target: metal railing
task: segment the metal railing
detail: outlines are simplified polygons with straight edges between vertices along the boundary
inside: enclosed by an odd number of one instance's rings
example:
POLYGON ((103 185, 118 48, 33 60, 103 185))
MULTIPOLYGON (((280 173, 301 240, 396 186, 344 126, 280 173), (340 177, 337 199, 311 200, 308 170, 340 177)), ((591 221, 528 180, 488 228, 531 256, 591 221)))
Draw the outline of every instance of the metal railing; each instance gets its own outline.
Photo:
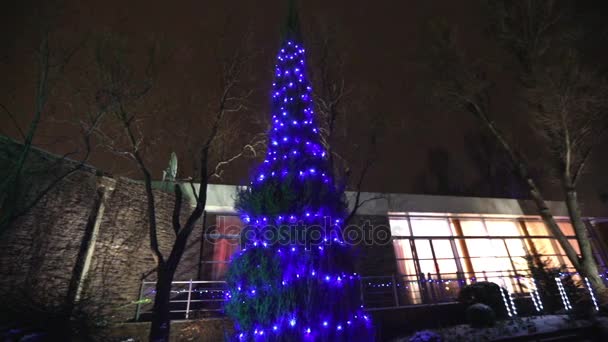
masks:
MULTIPOLYGON (((515 301, 529 301, 530 306, 537 312, 544 311, 540 293, 540 285, 532 275, 526 272, 519 273, 507 272, 485 272, 481 272, 464 274, 464 273, 434 275, 430 274, 410 275, 371 276, 361 277, 361 300, 366 310, 373 311, 424 305, 437 305, 457 302, 459 291, 467 285, 482 281, 495 282, 501 289, 506 310, 516 315, 515 301)), ((573 288, 589 298, 597 311, 596 295, 592 290, 588 279, 579 277, 576 272, 564 272, 560 276, 549 279, 557 291, 555 300, 561 303, 562 308, 566 311, 572 310, 571 298, 574 294, 566 292, 566 287, 573 288)))
MULTIPOLYGON (((430 274, 410 275, 368 276, 360 277, 360 291, 361 301, 366 309, 370 311, 385 310, 425 305, 437 305, 455 303, 460 291, 464 286, 480 281, 494 282, 501 287, 502 300, 509 315, 518 315, 515 300, 525 300, 539 313, 543 311, 543 305, 536 280, 529 274, 515 274, 506 272, 484 272, 465 274, 461 273, 434 275, 430 274)), ((227 287, 224 281, 189 281, 172 281, 170 304, 170 311, 174 319, 188 319, 205 315, 222 315, 227 287)), ((136 308, 135 321, 146 320, 146 315, 151 315, 155 290, 155 282, 142 281, 136 308)), ((565 283, 562 277, 555 277, 552 281, 559 291, 557 301, 562 303, 564 311, 572 310, 571 296, 567 292, 565 286, 572 286, 565 283)), ((578 280, 578 290, 584 292, 592 299, 596 310, 598 310, 595 296, 586 277, 578 280)))
POLYGON ((501 275, 484 275, 481 271, 482 276, 477 279, 474 275, 468 278, 461 274, 443 274, 438 276, 430 274, 410 275, 372 276, 361 277, 361 300, 365 308, 370 311, 391 309, 411 306, 444 304, 457 302, 459 292, 466 285, 480 281, 491 281, 497 283, 500 287, 513 289, 513 282, 517 277, 501 275))
MULTIPOLYGON (((187 281, 172 281, 170 304, 170 313, 175 316, 187 319, 192 318, 193 314, 208 313, 221 313, 225 301, 226 285, 226 281, 210 281, 191 280, 187 281)), ((140 291, 136 306, 135 320, 138 321, 144 316, 152 313, 156 282, 146 281, 142 281, 140 287, 140 291)))

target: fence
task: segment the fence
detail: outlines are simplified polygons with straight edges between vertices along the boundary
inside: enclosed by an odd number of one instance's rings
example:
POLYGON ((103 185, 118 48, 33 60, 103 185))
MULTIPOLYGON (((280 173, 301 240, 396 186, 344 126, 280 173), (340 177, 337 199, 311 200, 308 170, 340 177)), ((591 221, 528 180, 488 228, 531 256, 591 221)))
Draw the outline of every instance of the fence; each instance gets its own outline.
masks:
MULTIPOLYGON (((496 283, 501 287, 503 304, 510 317, 518 314, 517 301, 527 301, 534 310, 539 313, 544 312, 548 303, 546 295, 543 303, 537 280, 529 274, 514 274, 507 272, 481 272, 468 274, 410 275, 368 276, 360 278, 361 300, 365 308, 370 311, 383 310, 423 305, 438 305, 456 302, 460 289, 469 284, 479 281, 488 281, 496 283)), ((173 319, 187 319, 203 316, 222 316, 227 284, 223 281, 172 281, 172 295, 170 301, 170 311, 173 319)), ((563 273, 559 276, 543 279, 543 285, 555 288, 554 306, 558 305, 566 311, 573 310, 572 298, 577 295, 571 291, 577 291, 589 297, 596 311, 599 309, 589 282, 586 278, 581 279, 574 273, 563 273)), ((147 320, 152 311, 155 288, 155 282, 142 281, 136 309, 135 320, 147 320)))
POLYGON ((538 313, 548 311, 543 301, 552 301, 554 311, 556 306, 566 311, 573 310, 573 299, 584 297, 589 299, 588 304, 593 306, 595 310, 599 310, 595 295, 587 278, 580 278, 576 272, 564 272, 554 276, 549 274, 542 279, 536 279, 529 273, 517 274, 505 271, 503 272, 492 272, 464 273, 433 275, 432 274, 379 276, 361 277, 361 300, 367 310, 371 311, 401 308, 419 305, 437 305, 457 302, 458 295, 464 286, 481 281, 493 282, 500 286, 502 293, 502 299, 509 316, 517 315, 518 311, 516 302, 529 304, 532 309, 538 313))
MULTIPOLYGON (((215 315, 221 314, 225 300, 226 284, 224 281, 198 281, 190 280, 188 281, 173 281, 171 290, 172 294, 170 300, 170 311, 173 318, 193 318, 193 314, 202 315, 200 314, 215 315)), ((142 281, 136 308, 135 321, 146 320, 152 311, 155 292, 155 282, 142 281)))

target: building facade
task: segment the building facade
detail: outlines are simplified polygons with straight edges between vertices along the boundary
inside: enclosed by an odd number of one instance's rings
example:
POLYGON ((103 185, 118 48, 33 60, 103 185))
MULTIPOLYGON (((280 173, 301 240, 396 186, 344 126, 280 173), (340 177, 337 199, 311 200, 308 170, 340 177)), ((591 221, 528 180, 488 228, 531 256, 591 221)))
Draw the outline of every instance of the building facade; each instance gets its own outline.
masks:
MULTIPOLYGON (((515 296, 526 296, 529 291, 530 263, 536 256, 546 267, 576 273, 561 247, 550 233, 530 202, 510 199, 438 196, 398 194, 361 193, 361 201, 366 201, 351 224, 370 232, 369 237, 358 241, 359 253, 356 261, 358 270, 362 277, 362 291, 367 306, 372 309, 455 301, 461 286, 483 280, 496 283, 507 289, 515 296)), ((235 187, 226 185, 209 185, 208 199, 201 252, 199 279, 222 281, 232 254, 239 250, 239 234, 242 224, 233 206, 235 187)), ((608 227, 606 215, 601 212, 585 218, 597 261, 603 273, 606 269, 607 251, 605 238, 608 227)), ((567 210, 562 202, 549 202, 549 206, 563 232, 576 251, 580 253, 576 236, 567 216, 567 210)), ((346 193, 352 204, 355 193, 346 193)))
MULTIPOLYGON (((527 255, 537 255, 551 267, 571 267, 559 245, 546 229, 531 203, 521 200, 398 194, 362 193, 360 200, 364 203, 351 223, 365 233, 357 243, 356 269, 361 278, 361 291, 365 305, 371 311, 453 302, 462 286, 481 280, 493 281, 508 289, 515 296, 529 296, 527 255)), ((66 301, 80 301, 93 304, 88 307, 113 321, 121 322, 145 318, 145 313, 150 310, 154 291, 155 271, 153 258, 149 250, 145 190, 141 182, 124 178, 116 178, 87 166, 76 172, 47 194, 32 210, 15 222, 0 242, 0 293, 6 305, 15 305, 9 300, 30 301, 37 306, 57 306, 66 301)), ((240 249, 240 235, 243 224, 234 209, 236 186, 212 184, 208 187, 205 214, 191 235, 176 275, 175 299, 183 301, 195 292, 199 298, 196 306, 175 309, 178 318, 199 308, 205 314, 221 314, 222 284, 232 255, 240 249)), ((168 254, 174 239, 171 222, 174 199, 170 184, 155 183, 159 241, 162 252, 168 254)), ((608 227, 606 209, 586 207, 584 213, 596 258, 602 272, 606 270, 608 227)), ((567 211, 563 203, 550 202, 549 206, 574 248, 578 249, 577 239, 567 219, 567 211)), ((56 164, 55 157, 43 151, 35 150, 36 164, 56 164)), ((185 203, 193 203, 190 183, 183 187, 185 203)), ((50 172, 42 172, 34 179, 44 185, 50 172)), ((356 194, 347 192, 347 198, 352 205, 356 194)))

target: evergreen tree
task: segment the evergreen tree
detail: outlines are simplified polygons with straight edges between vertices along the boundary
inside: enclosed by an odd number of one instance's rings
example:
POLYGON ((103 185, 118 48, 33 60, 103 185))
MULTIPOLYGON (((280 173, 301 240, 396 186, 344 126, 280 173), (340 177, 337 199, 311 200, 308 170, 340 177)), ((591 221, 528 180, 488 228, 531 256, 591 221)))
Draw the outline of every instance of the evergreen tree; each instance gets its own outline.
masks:
POLYGON ((342 231, 347 208, 342 188, 335 185, 327 154, 321 143, 313 109, 312 90, 306 75, 305 51, 303 47, 296 13, 292 4, 277 61, 273 86, 271 111, 273 124, 269 134, 268 150, 264 161, 257 170, 249 187, 238 192, 236 206, 246 226, 242 233, 243 249, 232 259, 227 279, 229 289, 225 312, 235 321, 238 340, 296 341, 300 340, 345 341, 373 341, 373 331, 369 315, 363 311, 359 294, 359 279, 352 266, 353 253, 351 246, 343 240, 342 231))

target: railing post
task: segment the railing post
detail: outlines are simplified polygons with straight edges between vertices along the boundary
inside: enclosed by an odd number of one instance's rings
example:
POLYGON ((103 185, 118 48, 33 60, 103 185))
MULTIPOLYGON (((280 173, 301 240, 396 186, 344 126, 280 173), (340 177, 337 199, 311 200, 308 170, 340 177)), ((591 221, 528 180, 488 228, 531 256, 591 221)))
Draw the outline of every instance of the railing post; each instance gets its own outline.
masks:
POLYGON ((397 283, 396 278, 394 273, 392 276, 392 285, 394 297, 395 302, 395 306, 398 307, 400 306, 399 302, 399 298, 397 288, 397 283))
POLYGON ((187 299, 187 304, 185 318, 188 319, 189 319, 190 304, 191 300, 192 286, 192 279, 190 279, 188 292, 187 299))
POLYGON ((144 284, 145 280, 143 278, 140 285, 139 296, 137 302, 135 318, 135 321, 138 321, 140 316, 141 306, 142 296, 143 298, 144 284))

